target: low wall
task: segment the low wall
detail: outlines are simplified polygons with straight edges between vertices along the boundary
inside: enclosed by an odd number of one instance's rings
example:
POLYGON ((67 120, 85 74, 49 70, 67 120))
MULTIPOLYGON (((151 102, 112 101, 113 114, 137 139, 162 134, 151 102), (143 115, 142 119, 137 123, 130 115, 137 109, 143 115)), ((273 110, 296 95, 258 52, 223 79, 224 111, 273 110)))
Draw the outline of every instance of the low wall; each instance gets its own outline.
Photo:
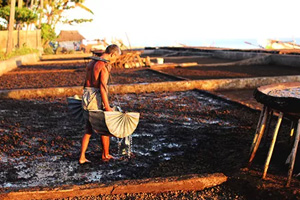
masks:
POLYGON ((238 52, 232 51, 215 51, 213 55, 213 57, 224 59, 235 60, 241 60, 239 66, 240 64, 245 65, 257 65, 261 64, 261 65, 265 64, 269 64, 282 65, 287 66, 300 67, 300 56, 298 55, 288 55, 272 54, 264 53, 246 52, 236 51, 238 52))
MULTIPOLYGON (((29 30, 27 31, 23 30, 17 31, 19 30, 14 30, 13 33, 13 47, 17 46, 21 47, 25 45, 27 47, 38 49, 41 51, 42 51, 41 35, 41 30, 35 30, 31 31, 29 30)), ((0 31, 0 51, 1 51, 5 52, 6 50, 7 39, 8 35, 8 31, 4 30, 6 31, 0 31)))
MULTIPOLYGON (((196 89, 204 90, 209 91, 232 90, 237 89, 251 89, 256 88, 260 86, 274 83, 289 82, 295 82, 300 81, 300 76, 279 76, 275 77, 266 77, 250 78, 222 79, 200 80, 189 80, 168 82, 148 83, 133 84, 121 85, 110 85, 109 90, 111 94, 140 93, 155 92, 178 91, 184 91, 196 89)), ((78 86, 76 87, 66 87, 48 88, 32 89, 28 89, 6 90, 0 91, 0 98, 6 98, 21 99, 41 97, 50 96, 72 96, 76 94, 82 94, 83 86, 78 86)))
POLYGON ((277 65, 284 65, 288 66, 299 67, 300 69, 300 56, 298 55, 271 55, 272 63, 276 64, 277 65))
POLYGON ((222 51, 216 51, 213 53, 213 57, 224 59, 235 60, 240 60, 249 59, 254 57, 261 56, 269 55, 270 54, 262 53, 249 52, 233 51, 226 51, 220 50, 222 51))
POLYGON ((80 58, 84 59, 83 58, 92 56, 92 55, 90 52, 89 54, 85 53, 81 53, 75 54, 76 53, 72 54, 63 54, 47 55, 42 55, 41 60, 58 60, 62 59, 60 60, 69 59, 76 59, 80 58))
POLYGON ((31 64, 36 63, 39 59, 39 58, 38 54, 27 54, 29 55, 25 55, 14 57, 4 61, 0 61, 0 76, 4 74, 5 73, 17 68, 18 67, 22 65, 31 64))

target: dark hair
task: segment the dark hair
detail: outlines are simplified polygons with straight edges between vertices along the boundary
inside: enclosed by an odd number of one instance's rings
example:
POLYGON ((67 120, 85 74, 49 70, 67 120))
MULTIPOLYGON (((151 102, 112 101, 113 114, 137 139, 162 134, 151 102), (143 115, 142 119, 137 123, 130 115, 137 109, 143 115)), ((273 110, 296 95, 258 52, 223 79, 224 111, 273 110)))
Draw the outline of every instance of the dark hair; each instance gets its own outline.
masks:
POLYGON ((113 44, 110 45, 106 48, 105 53, 109 54, 113 53, 117 53, 121 54, 121 50, 120 49, 117 45, 113 44))

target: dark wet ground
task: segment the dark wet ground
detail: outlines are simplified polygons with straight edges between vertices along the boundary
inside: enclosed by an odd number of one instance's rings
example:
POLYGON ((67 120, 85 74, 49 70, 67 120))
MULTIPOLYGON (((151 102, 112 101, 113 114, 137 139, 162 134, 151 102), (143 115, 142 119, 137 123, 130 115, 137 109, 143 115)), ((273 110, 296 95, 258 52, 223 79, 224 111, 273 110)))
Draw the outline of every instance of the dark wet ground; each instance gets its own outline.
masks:
MULTIPOLYGON (((119 97, 123 109, 128 111, 132 110, 141 112, 141 121, 133 137, 133 151, 135 155, 134 159, 112 162, 106 165, 99 161, 101 148, 99 138, 95 135, 90 146, 88 156, 94 164, 86 168, 78 166, 77 161, 80 142, 83 132, 82 125, 71 120, 67 115, 65 99, 56 99, 24 101, 2 100, 1 105, 2 119, 2 125, 6 127, 2 131, 1 143, 3 147, 1 153, 2 184, 6 187, 20 187, 68 184, 82 184, 100 180, 104 182, 121 179, 151 177, 177 175, 189 173, 216 172, 208 167, 202 164, 194 169, 186 166, 177 166, 171 170, 165 167, 161 170, 155 169, 170 162, 175 158, 175 162, 186 160, 198 145, 206 141, 210 130, 216 126, 220 133, 222 129, 231 131, 239 127, 242 122, 233 117, 224 119, 222 112, 227 111, 231 106, 213 98, 209 98, 198 92, 192 90, 191 92, 154 94, 134 95, 123 95, 119 97), (216 116, 210 117, 211 111, 216 116), (220 113, 218 117, 216 112, 220 113)), ((116 140, 112 144, 112 153, 117 154, 116 140)), ((199 157, 197 162, 201 163, 203 158, 199 157)), ((246 130, 250 128, 248 122, 246 130)))
MULTIPOLYGON (((106 163, 100 162, 101 148, 99 136, 95 135, 92 139, 86 156, 94 163, 80 167, 77 160, 79 155, 80 141, 84 131, 82 124, 73 121, 68 116, 66 108, 66 100, 62 98, 55 98, 28 100, 0 100, 0 108, 1 112, 0 121, 1 133, 0 142, 0 184, 5 191, 31 187, 47 187, 72 184, 78 185, 96 182, 101 182, 105 183, 118 180, 174 176, 189 174, 195 174, 222 172, 230 176, 238 171, 245 165, 254 130, 258 119, 259 113, 199 91, 189 91, 185 92, 117 95, 122 108, 127 111, 136 111, 141 113, 141 118, 139 126, 133 135, 133 149, 134 157, 129 159, 124 154, 120 159, 106 163)), ((284 152, 284 156, 280 158, 275 150, 273 162, 270 167, 269 173, 286 174, 286 169, 281 169, 282 161, 288 152, 284 152)), ((116 138, 111 141, 111 151, 113 155, 119 156, 116 138)), ((263 165, 266 152, 258 154, 258 160, 254 167, 263 165)), ((226 195, 232 186, 218 186, 216 190, 220 190, 222 194, 226 195)), ((245 198, 248 194, 241 191, 231 193, 245 198)), ((280 134, 279 141, 284 141, 288 139, 286 135, 280 134)), ((283 127, 283 131, 290 125, 287 121, 283 127)), ((124 143, 120 152, 125 153, 124 143)), ((299 166, 295 166, 295 172, 299 171, 299 166)), ((113 104, 117 103, 117 99, 112 99, 113 104)))

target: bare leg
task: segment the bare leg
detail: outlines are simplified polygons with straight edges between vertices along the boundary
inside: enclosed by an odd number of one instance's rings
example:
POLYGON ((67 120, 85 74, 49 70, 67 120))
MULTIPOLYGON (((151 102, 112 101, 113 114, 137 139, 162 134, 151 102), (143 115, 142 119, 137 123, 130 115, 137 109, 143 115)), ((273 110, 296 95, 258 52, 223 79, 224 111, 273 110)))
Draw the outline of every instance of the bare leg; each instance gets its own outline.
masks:
POLYGON ((85 155, 89 142, 90 138, 92 134, 92 128, 90 123, 88 122, 86 125, 86 132, 82 139, 81 152, 79 160, 79 163, 82 164, 87 162, 91 162, 90 161, 86 159, 85 155))
POLYGON ((86 159, 85 155, 89 142, 91 135, 92 134, 87 134, 87 133, 83 136, 82 141, 81 152, 79 160, 79 163, 82 164, 86 162, 90 162, 90 161, 86 159))
POLYGON ((110 140, 110 136, 104 136, 102 135, 101 137, 103 149, 102 156, 102 160, 107 161, 113 158, 114 157, 110 155, 109 152, 110 140))

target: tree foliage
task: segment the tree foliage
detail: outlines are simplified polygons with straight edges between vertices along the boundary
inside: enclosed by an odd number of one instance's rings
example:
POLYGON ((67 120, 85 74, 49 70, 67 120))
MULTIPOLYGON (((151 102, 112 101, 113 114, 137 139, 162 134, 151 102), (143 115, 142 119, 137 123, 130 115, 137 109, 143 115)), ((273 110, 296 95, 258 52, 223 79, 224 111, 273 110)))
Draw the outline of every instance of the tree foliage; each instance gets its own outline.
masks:
MULTIPOLYGON (((39 3, 40 5, 41 0, 35 0, 33 5, 29 4, 30 1, 26 1, 26 5, 31 7, 23 7, 20 9, 16 7, 15 22, 19 24, 25 23, 28 24, 37 22, 38 18, 42 17, 43 19, 42 21, 48 24, 53 28, 55 28, 56 24, 60 22, 63 23, 72 24, 88 22, 92 22, 92 19, 69 19, 63 17, 63 12, 74 8, 79 7, 93 14, 91 10, 82 4, 85 0, 43 0, 43 8, 40 8, 39 3)), ((10 0, 0 0, 0 18, 5 19, 7 24, 9 18, 10 6, 6 4, 8 4, 10 0)))
POLYGON ((47 47, 47 46, 50 41, 54 41, 57 37, 55 31, 55 29, 50 26, 52 25, 44 23, 41 26, 41 34, 43 43, 43 47, 47 47))
MULTIPOLYGON (((68 19, 68 17, 64 17, 63 13, 68 10, 73 9, 76 7, 79 7, 93 14, 93 13, 90 9, 83 5, 85 0, 25 0, 25 7, 15 9, 15 23, 20 25, 25 24, 29 25, 30 24, 35 23, 37 28, 41 28, 41 33, 44 47, 51 41, 56 40, 55 27, 57 23, 66 23, 71 25, 81 23, 87 22, 91 22, 93 19, 68 19)), ((10 8, 9 4, 11 0, 0 0, 0 18, 3 18, 6 24, 8 24, 9 18, 10 8)), ((0 25, 0 29, 3 29, 4 26, 0 25)))
MULTIPOLYGON (((36 13, 35 13, 31 10, 28 8, 24 7, 22 8, 15 8, 15 23, 20 24, 29 24, 33 23, 37 21, 37 17, 38 17, 36 13)), ((1 8, 0 9, 0 18, 2 18, 6 20, 6 24, 8 24, 10 13, 10 6, 6 6, 1 8)))
POLYGON ((71 24, 77 23, 90 22, 93 20, 91 19, 66 19, 62 16, 63 12, 68 10, 73 9, 76 7, 79 7, 93 14, 93 12, 88 8, 83 5, 84 0, 45 0, 45 4, 44 15, 46 16, 46 20, 48 24, 50 24, 53 28, 59 22, 71 24))
POLYGON ((24 23, 28 24, 35 23, 37 21, 38 17, 38 15, 28 8, 25 7, 21 8, 17 8, 16 6, 16 10, 15 19, 17 23, 22 23, 20 24, 24 23))

